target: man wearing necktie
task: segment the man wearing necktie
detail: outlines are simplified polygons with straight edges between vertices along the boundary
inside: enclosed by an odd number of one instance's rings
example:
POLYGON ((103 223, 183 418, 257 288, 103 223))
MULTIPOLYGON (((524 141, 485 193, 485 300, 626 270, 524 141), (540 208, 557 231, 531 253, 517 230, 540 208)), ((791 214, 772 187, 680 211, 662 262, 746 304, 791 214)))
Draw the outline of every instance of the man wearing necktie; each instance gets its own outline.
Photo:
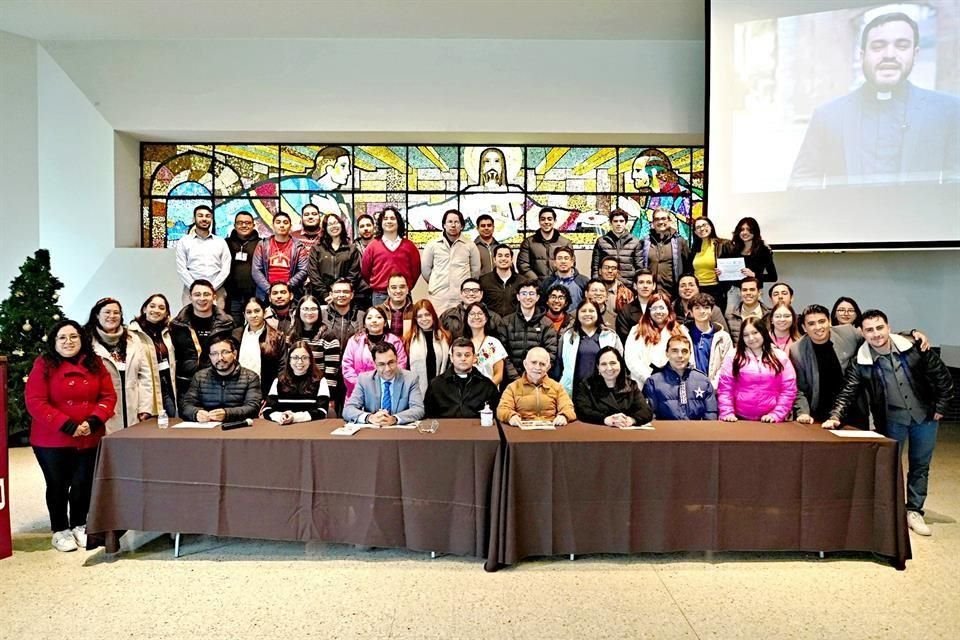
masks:
POLYGON ((375 345, 372 350, 376 371, 361 374, 353 391, 344 408, 343 417, 348 422, 364 423, 384 427, 415 422, 424 416, 423 395, 415 374, 399 368, 396 351, 390 342, 382 342, 375 345))

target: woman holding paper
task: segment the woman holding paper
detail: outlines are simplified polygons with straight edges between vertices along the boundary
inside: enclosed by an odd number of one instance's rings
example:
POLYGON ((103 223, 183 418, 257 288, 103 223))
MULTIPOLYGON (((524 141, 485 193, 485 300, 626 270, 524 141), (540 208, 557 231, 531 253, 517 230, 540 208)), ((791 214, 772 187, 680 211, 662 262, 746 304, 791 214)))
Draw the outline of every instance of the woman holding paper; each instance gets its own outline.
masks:
POLYGON ((575 409, 580 420, 590 423, 620 428, 646 424, 654 417, 639 387, 629 376, 623 357, 614 346, 605 346, 599 350, 594 373, 585 380, 576 385, 573 398, 575 409))
POLYGON ((721 311, 725 310, 728 284, 718 281, 719 273, 717 259, 727 257, 731 252, 730 241, 718 237, 712 220, 704 216, 694 220, 694 237, 689 262, 685 267, 685 273, 694 273, 699 283, 701 292, 710 294, 715 300, 721 311))

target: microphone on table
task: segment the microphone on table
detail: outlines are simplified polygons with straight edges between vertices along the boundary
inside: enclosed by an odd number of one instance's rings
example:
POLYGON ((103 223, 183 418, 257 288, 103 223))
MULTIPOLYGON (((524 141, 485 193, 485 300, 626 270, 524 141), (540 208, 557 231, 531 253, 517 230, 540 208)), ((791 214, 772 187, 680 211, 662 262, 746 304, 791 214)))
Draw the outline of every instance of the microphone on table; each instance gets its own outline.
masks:
POLYGON ((253 426, 253 420, 248 418, 248 419, 226 422, 222 423, 221 427, 223 431, 253 426))

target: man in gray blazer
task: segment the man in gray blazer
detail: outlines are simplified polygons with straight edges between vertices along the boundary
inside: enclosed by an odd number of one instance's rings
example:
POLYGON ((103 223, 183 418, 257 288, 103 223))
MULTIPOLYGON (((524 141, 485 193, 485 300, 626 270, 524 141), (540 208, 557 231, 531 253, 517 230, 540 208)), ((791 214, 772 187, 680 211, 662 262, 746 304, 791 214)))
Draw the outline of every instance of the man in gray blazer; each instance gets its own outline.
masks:
POLYGON ((393 345, 385 341, 375 345, 372 350, 376 371, 359 374, 356 385, 343 410, 343 418, 348 422, 362 423, 385 426, 415 422, 424 416, 424 407, 423 396, 415 374, 399 368, 396 351, 393 345))
MULTIPOLYGON (((844 375, 862 340, 859 330, 851 324, 831 327, 829 311, 821 305, 813 304, 803 310, 801 321, 806 334, 791 346, 789 355, 795 369, 798 389, 794 407, 798 422, 808 424, 828 419, 836 396, 843 387, 844 375)), ((850 423, 862 428, 866 427, 865 403, 852 417, 850 423)))

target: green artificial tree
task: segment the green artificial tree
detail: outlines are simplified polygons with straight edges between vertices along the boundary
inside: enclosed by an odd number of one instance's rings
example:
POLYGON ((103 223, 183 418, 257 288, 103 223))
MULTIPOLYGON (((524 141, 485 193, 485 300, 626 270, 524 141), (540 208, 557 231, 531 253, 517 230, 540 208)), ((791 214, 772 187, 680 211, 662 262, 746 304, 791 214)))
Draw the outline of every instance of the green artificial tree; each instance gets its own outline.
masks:
POLYGON ((58 301, 63 283, 51 273, 50 255, 48 250, 40 249, 20 267, 20 274, 11 281, 9 297, 0 304, 0 353, 8 357, 8 428, 10 441, 16 444, 25 442, 30 426, 30 417, 26 410, 24 399, 25 382, 36 357, 45 350, 48 333, 54 324, 64 316, 58 301))

